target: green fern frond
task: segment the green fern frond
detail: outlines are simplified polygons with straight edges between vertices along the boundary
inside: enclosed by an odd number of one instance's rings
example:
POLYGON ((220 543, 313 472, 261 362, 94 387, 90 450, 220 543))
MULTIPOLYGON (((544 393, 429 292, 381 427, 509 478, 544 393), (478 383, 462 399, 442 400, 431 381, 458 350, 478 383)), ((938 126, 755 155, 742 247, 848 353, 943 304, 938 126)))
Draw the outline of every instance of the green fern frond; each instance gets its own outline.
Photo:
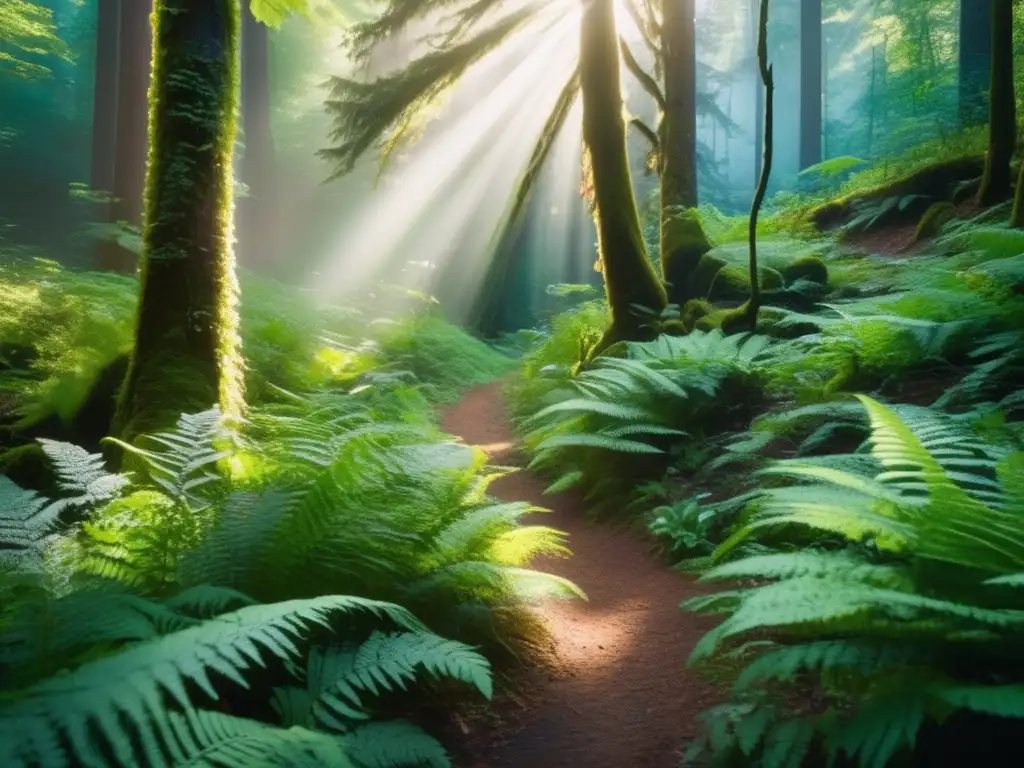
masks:
POLYGON ((0 476, 0 566, 19 568, 27 567, 33 562, 38 563, 47 537, 57 522, 61 507, 50 503, 33 491, 23 489, 5 476, 0 476))
POLYGON ((67 443, 41 438, 38 441, 57 475, 58 487, 63 491, 74 492, 75 496, 62 499, 55 503, 62 512, 69 508, 90 508, 107 502, 117 497, 130 483, 130 476, 123 474, 112 474, 107 471, 102 455, 89 453, 80 447, 67 443))
POLYGON ((548 486, 544 491, 544 495, 551 495, 568 491, 578 486, 584 480, 584 472, 575 470, 564 474, 548 486))
POLYGON ((536 449, 539 452, 555 448, 576 447, 600 449, 615 452, 639 454, 664 454, 662 450, 641 442, 612 437, 602 434, 594 434, 580 433, 578 434, 561 434, 555 435, 543 441, 536 449))
POLYGON ((172 498, 201 507, 205 503, 194 493, 200 488, 221 478, 211 468, 231 454, 221 446, 234 436, 217 407, 207 411, 194 414, 182 414, 174 430, 144 437, 146 442, 163 446, 163 450, 146 449, 112 438, 105 438, 106 441, 141 459, 148 472, 149 479, 172 498))
POLYGON ((340 738, 346 751, 359 768, 450 768, 451 763, 443 746, 417 726, 404 720, 369 723, 355 728, 340 738))
POLYGON ((624 421, 644 421, 653 419, 654 415, 641 408, 593 399, 575 398, 546 407, 529 418, 526 423, 542 420, 554 413, 589 414, 596 414, 624 421))
POLYGON ((283 660, 294 659, 299 651, 294 641, 312 624, 327 625, 331 613, 369 612, 389 619, 408 630, 423 631, 418 621, 403 608, 391 604, 351 597, 336 596, 245 607, 178 632, 144 642, 116 655, 89 662, 69 674, 48 679, 28 689, 15 700, 0 705, 0 764, 12 766, 30 765, 41 759, 44 764, 64 764, 70 756, 87 764, 105 764, 89 731, 90 724, 104 737, 121 766, 165 766, 164 749, 179 754, 198 751, 191 733, 174 731, 164 699, 167 695, 185 713, 194 709, 185 681, 195 685, 211 698, 218 698, 209 673, 218 673, 239 686, 248 687, 243 672, 266 653, 283 660), (132 744, 134 734, 145 753, 136 754, 132 744))
POLYGON ((349 758, 347 746, 339 737, 294 726, 286 729, 274 727, 261 722, 203 710, 190 710, 182 714, 171 712, 167 717, 170 729, 181 739, 179 757, 173 764, 182 768, 246 768, 250 766, 270 768, 363 768, 349 758))

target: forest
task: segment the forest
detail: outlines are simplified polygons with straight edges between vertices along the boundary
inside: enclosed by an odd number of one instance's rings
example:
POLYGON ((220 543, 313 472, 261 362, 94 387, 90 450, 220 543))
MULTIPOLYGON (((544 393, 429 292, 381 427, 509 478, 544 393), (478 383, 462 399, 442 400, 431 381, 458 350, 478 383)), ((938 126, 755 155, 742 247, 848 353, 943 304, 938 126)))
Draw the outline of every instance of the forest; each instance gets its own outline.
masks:
POLYGON ((897 768, 1024 765, 1024 5, 1013 0, 0 0, 0 768, 676 768, 897 768))

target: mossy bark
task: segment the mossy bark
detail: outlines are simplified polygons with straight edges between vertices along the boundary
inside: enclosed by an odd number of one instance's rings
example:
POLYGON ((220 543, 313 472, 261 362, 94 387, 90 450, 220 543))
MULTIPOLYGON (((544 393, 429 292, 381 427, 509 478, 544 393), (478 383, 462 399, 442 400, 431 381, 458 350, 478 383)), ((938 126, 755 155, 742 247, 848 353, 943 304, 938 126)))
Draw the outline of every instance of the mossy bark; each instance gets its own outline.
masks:
POLYGON ((239 96, 239 55, 240 17, 238 0, 158 0, 154 11, 153 78, 150 93, 149 142, 139 315, 136 343, 118 405, 113 432, 126 440, 173 425, 180 413, 204 410, 218 403, 230 415, 241 408, 241 382, 235 308, 237 290, 232 249, 232 156, 239 96))
POLYGON ((667 304, 666 293, 647 256, 631 180, 627 155, 626 134, 619 70, 620 64, 613 0, 584 0, 581 28, 580 72, 583 109, 583 138, 588 151, 592 177, 599 252, 612 319, 607 341, 643 339, 651 336, 650 321, 637 306, 660 313, 667 304))
POLYGON ((667 288, 669 300, 681 306, 689 299, 697 297, 691 287, 694 272, 701 257, 711 249, 696 212, 692 210, 698 203, 696 166, 696 88, 694 22, 694 0, 664 3, 661 30, 661 49, 664 73, 664 114, 659 128, 660 220, 660 244, 662 276, 667 288))
POLYGON ((1013 70, 1013 0, 992 0, 992 37, 989 108, 989 140, 984 173, 978 196, 979 205, 986 206, 997 204, 1009 198, 1012 194, 1010 163, 1015 149, 1017 128, 1013 70))
POLYGON ((1014 228, 1024 228, 1024 162, 1022 162, 1020 168, 1017 181, 1013 207, 1011 217, 1010 226, 1014 228))

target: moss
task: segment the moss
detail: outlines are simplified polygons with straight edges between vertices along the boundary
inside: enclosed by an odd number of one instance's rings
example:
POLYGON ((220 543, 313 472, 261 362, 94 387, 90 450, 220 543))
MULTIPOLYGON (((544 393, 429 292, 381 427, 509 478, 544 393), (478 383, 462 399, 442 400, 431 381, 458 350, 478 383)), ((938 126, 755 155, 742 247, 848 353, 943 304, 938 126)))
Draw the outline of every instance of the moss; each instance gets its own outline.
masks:
POLYGON ((702 256, 693 274, 694 298, 707 299, 714 283, 720 271, 727 266, 727 262, 711 253, 702 256))
POLYGON ((146 219, 140 275, 141 294, 135 343, 113 430, 126 439, 170 426, 181 413, 200 411, 218 403, 229 416, 240 412, 242 405, 241 365, 235 308, 237 288, 232 247, 233 190, 232 162, 239 91, 240 8, 234 0, 157 0, 153 14, 153 68, 150 94, 149 147, 146 181, 146 219))
POLYGON ((649 320, 636 310, 637 306, 647 308, 657 314, 668 304, 665 289, 647 257, 629 170, 618 55, 607 55, 619 49, 613 0, 595 0, 585 5, 581 24, 580 75, 583 112, 583 133, 590 178, 593 184, 594 216, 598 234, 599 253, 613 325, 599 347, 605 348, 616 341, 650 338, 654 332, 649 320))
MULTIPOLYGON (((927 165, 892 181, 841 197, 810 209, 807 217, 818 230, 825 230, 839 225, 852 214, 856 204, 882 200, 889 197, 902 197, 913 194, 925 195, 931 198, 949 199, 956 184, 978 178, 984 171, 984 156, 969 156, 927 165)), ((913 205, 908 207, 907 215, 918 215, 921 211, 913 205)))
POLYGON ((690 299, 700 297, 697 274, 702 257, 711 250, 711 246, 704 232, 696 210, 689 209, 679 212, 663 210, 661 225, 661 256, 662 276, 667 288, 669 301, 681 305, 690 299))
POLYGON ((945 224, 955 216, 956 208, 951 202, 939 202, 931 205, 920 219, 915 235, 915 242, 919 242, 937 235, 945 224))
POLYGON ((5 476, 23 488, 34 490, 44 494, 52 494, 56 489, 56 480, 49 461, 39 443, 32 443, 12 448, 0 454, 0 475, 5 476))
POLYGON ((681 312, 680 323, 686 334, 696 328, 698 320, 714 311, 714 307, 708 301, 701 299, 691 299, 682 307, 681 312))
POLYGON ((829 276, 827 265, 820 257, 807 255, 796 259, 782 268, 781 275, 787 285, 791 285, 801 279, 809 280, 824 286, 828 286, 829 276))
POLYGON ((723 311, 718 321, 719 326, 726 335, 737 333, 756 331, 758 315, 757 309, 749 300, 741 306, 723 311))
MULTIPOLYGON (((750 278, 747 268, 736 265, 727 265, 719 270, 710 288, 707 298, 712 301, 746 300, 750 294, 750 278)), ((784 287, 783 275, 778 271, 769 267, 759 267, 760 287, 765 291, 775 291, 784 287)))

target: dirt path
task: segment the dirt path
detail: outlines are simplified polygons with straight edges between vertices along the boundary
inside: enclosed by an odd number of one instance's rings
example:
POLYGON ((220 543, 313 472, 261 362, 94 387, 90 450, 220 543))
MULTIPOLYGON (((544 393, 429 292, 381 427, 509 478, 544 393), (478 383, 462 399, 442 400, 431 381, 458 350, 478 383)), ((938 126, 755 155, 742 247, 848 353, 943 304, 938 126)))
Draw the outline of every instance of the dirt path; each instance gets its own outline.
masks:
MULTIPOLYGON (((715 702, 717 693, 684 667, 691 649, 712 623, 683 613, 677 604, 701 590, 688 579, 663 567, 650 552, 648 544, 625 530, 585 523, 581 499, 571 494, 543 496, 544 483, 520 471, 494 483, 491 491, 501 499, 529 501, 553 510, 537 521, 568 532, 573 558, 538 561, 533 566, 569 578, 587 593, 589 601, 550 602, 538 607, 553 636, 557 658, 555 669, 534 668, 528 672, 529 703, 524 712, 509 712, 501 728, 470 749, 477 755, 462 768, 678 768, 681 749, 698 732, 697 714, 715 702)), ((476 388, 445 414, 444 427, 449 432, 486 449, 497 463, 513 464, 511 439, 497 385, 476 388)))

